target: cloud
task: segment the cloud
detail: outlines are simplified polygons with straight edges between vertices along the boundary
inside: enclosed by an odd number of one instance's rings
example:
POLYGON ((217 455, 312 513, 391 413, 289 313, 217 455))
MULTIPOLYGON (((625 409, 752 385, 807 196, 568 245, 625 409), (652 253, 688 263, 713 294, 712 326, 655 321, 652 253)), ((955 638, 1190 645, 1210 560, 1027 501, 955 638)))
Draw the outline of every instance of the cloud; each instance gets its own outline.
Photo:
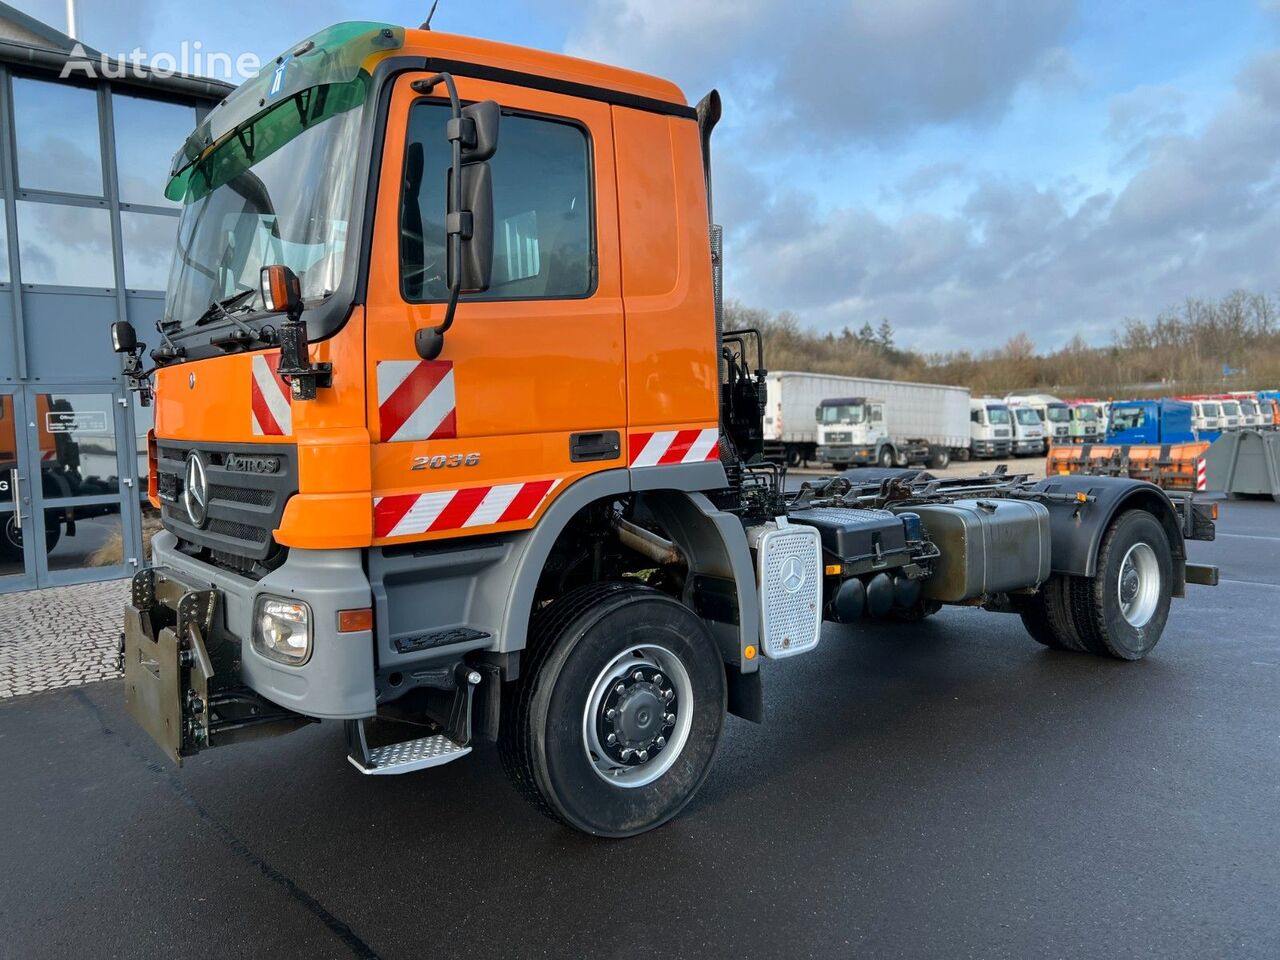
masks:
POLYGON ((579 55, 674 77, 693 98, 715 84, 739 107, 769 118, 757 131, 763 137, 806 135, 808 145, 832 145, 844 140, 889 143, 921 125, 989 121, 1001 115, 1020 84, 1035 77, 1051 83, 1071 73, 1070 60, 1057 44, 1072 19, 1075 0, 992 0, 983 4, 955 0, 862 0, 856 3, 773 4, 758 0, 689 0, 670 4, 636 0, 583 0, 580 24, 570 35, 566 49, 579 55))
MULTIPOLYGON (((1280 239, 1280 50, 1256 57, 1238 76, 1234 92, 1198 133, 1164 133, 1122 189, 1074 195, 1064 187, 1043 188, 1014 180, 979 176, 960 208, 948 215, 915 213, 891 220, 857 206, 821 210, 816 196, 792 193, 758 206, 755 216, 733 226, 726 255, 728 275, 735 297, 764 306, 794 309, 820 330, 890 318, 899 329, 899 341, 928 349, 955 348, 978 342, 998 342, 1023 329, 1044 347, 1060 344, 1078 332, 1102 342, 1126 315, 1150 315, 1187 295, 1215 296, 1237 286, 1273 291, 1275 254, 1280 239)), ((1118 132, 1150 132, 1152 112, 1130 106, 1177 100, 1141 89, 1112 109, 1118 132)), ((1155 127, 1170 130, 1169 117, 1155 127)))

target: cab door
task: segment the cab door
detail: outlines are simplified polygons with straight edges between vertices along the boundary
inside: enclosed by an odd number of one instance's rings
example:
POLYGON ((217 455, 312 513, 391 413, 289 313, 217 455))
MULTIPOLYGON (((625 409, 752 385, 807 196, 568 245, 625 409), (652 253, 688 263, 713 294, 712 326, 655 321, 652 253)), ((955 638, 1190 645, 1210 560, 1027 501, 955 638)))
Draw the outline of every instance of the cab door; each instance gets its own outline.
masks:
POLYGON ((380 543, 529 528, 557 495, 583 475, 622 466, 626 423, 624 322, 619 271, 617 208, 610 108, 601 102, 457 76, 461 101, 496 100, 502 109, 497 150, 490 162, 494 200, 494 264, 491 285, 483 294, 463 295, 438 360, 424 361, 415 353, 416 330, 443 322, 447 295, 444 227, 450 148, 445 129, 450 113, 443 84, 426 94, 412 88, 426 73, 400 76, 390 98, 372 247, 367 300, 367 416, 373 441, 374 539, 380 543))

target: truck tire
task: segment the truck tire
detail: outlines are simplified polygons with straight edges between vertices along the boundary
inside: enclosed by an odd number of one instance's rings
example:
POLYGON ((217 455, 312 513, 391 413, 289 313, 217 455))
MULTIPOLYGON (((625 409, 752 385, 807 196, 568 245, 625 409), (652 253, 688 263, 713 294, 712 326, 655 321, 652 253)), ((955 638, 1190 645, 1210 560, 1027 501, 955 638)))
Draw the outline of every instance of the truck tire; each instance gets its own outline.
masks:
POLYGON ((1071 616, 1070 601, 1070 577, 1054 574, 1034 595, 1017 600, 1020 615, 1024 626, 1033 639, 1051 649, 1075 652, 1089 652, 1087 647, 1071 616))
POLYGON ((519 680, 505 688, 498 753, 516 790, 550 818, 597 837, 629 837, 657 827, 678 814, 705 780, 717 753, 727 708, 725 671, 718 649, 699 617, 679 602, 649 587, 614 582, 584 586, 572 591, 535 616, 519 680))
POLYGON ((1092 578, 1078 577, 1072 579, 1070 596, 1072 617, 1087 647, 1096 654, 1127 660, 1140 660, 1152 651, 1162 635, 1172 599, 1173 567, 1172 553, 1166 532, 1158 520, 1147 511, 1134 509, 1120 514, 1105 534, 1098 555, 1096 575, 1092 578))
POLYGON ((895 464, 895 452, 892 447, 886 446, 880 448, 877 458, 878 465, 884 468, 892 468, 895 464))
POLYGON ((930 469, 944 469, 948 467, 951 459, 949 450, 944 447, 936 447, 931 450, 931 454, 927 464, 930 469))
POLYGON ((784 456, 785 464, 789 467, 796 467, 800 465, 802 460, 801 450, 797 447, 793 445, 786 447, 784 456))
POLYGON ((972 449, 967 447, 957 449, 957 458, 962 462, 969 462, 972 458, 972 449))

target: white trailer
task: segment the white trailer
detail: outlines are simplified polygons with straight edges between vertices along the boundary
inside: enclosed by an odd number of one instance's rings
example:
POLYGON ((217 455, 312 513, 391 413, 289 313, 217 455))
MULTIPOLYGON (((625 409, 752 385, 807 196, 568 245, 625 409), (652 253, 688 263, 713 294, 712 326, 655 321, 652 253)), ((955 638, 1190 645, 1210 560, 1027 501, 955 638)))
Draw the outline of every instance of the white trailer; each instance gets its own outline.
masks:
POLYGON ((769 373, 764 428, 766 455, 794 464, 813 458, 835 466, 878 463, 896 464, 925 463, 940 467, 969 447, 969 391, 962 387, 785 371, 769 373), (832 404, 832 401, 860 401, 856 404, 832 404))

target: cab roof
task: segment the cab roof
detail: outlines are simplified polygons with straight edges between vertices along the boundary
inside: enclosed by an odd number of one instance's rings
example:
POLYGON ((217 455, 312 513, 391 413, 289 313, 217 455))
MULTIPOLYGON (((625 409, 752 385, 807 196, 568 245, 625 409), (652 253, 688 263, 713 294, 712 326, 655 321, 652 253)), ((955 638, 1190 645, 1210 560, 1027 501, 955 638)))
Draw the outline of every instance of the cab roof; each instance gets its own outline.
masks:
POLYGON ((422 54, 428 57, 486 66, 589 87, 593 87, 681 107, 689 106, 683 92, 674 83, 651 75, 575 57, 478 38, 418 29, 405 30, 405 52, 422 54))

